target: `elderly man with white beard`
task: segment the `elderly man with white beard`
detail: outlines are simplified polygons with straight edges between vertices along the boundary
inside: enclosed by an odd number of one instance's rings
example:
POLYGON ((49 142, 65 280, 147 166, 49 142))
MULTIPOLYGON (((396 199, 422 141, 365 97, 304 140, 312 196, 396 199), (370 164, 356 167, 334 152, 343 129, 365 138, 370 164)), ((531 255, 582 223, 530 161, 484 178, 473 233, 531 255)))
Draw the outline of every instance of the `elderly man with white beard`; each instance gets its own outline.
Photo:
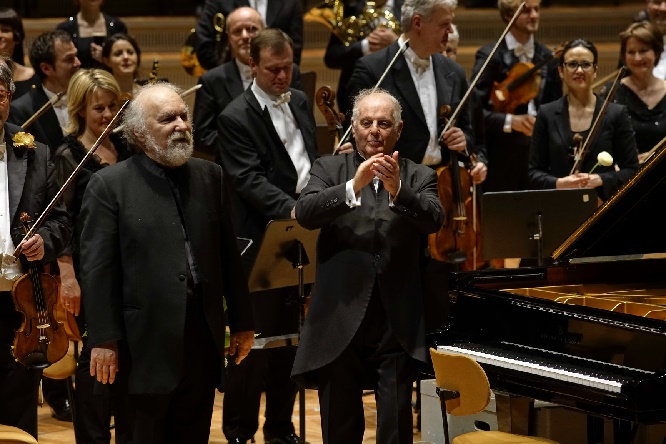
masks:
POLYGON ((226 301, 232 343, 229 352, 239 364, 248 353, 253 343, 253 324, 247 285, 230 220, 222 169, 214 163, 190 157, 193 150, 190 112, 174 85, 160 83, 144 87, 136 94, 125 115, 125 138, 142 153, 94 174, 84 195, 81 214, 84 223, 81 238, 81 278, 91 352, 91 372, 102 384, 115 383, 127 388, 133 443, 183 442, 208 443, 215 388, 222 389, 224 384, 225 327, 223 297, 226 301))

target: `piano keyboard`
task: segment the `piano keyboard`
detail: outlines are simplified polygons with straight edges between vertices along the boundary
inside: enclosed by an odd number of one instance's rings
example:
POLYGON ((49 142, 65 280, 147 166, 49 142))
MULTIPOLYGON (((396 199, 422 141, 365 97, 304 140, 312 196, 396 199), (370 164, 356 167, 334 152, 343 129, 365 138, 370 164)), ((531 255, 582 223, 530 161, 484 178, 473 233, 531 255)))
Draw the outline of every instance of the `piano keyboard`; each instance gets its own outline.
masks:
MULTIPOLYGON (((552 361, 529 355, 481 346, 473 344, 438 345, 437 350, 468 356, 481 364, 486 364, 539 376, 551 378, 561 381, 577 384, 613 393, 621 393, 622 386, 630 381, 632 377, 614 375, 608 372, 601 371, 577 366, 565 366, 560 362, 552 361)), ((625 369, 624 373, 643 372, 613 364, 613 367, 625 369)), ((608 367, 607 363, 598 362, 599 366, 608 367)), ((596 361, 586 360, 588 361, 597 363, 596 361)))

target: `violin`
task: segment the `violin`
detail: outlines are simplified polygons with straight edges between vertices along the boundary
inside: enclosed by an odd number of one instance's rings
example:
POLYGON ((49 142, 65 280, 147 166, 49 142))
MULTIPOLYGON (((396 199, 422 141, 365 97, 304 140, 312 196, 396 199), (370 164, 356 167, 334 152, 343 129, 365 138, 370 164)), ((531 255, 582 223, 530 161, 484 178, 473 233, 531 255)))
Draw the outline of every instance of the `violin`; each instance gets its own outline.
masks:
POLYGON ((537 97, 539 93, 541 85, 541 68, 555 58, 559 58, 563 49, 562 45, 547 57, 536 64, 528 62, 520 62, 513 66, 509 71, 506 78, 501 82, 495 82, 491 92, 490 97, 493 107, 496 112, 509 113, 513 113, 518 106, 526 104, 531 100, 537 97))
MULTIPOLYGON (((17 311, 23 314, 23 321, 16 333, 12 349, 14 358, 26 367, 41 369, 45 368, 64 357, 69 347, 69 341, 63 322, 56 319, 55 312, 58 302, 58 284, 55 278, 49 274, 40 272, 41 261, 28 261, 28 272, 19 278, 14 284, 11 290, 11 294, 17 311)), ((20 220, 27 236, 33 230, 29 227, 30 217, 27 213, 21 213, 20 220)))
MULTIPOLYGON (((317 91, 315 97, 315 102, 318 108, 326 119, 328 132, 332 137, 337 139, 337 142, 341 141, 344 135, 343 124, 344 118, 344 114, 340 113, 335 110, 335 101, 336 93, 328 86, 322 86, 317 91)), ((337 154, 337 147, 336 149, 333 154, 337 154)))
MULTIPOLYGON (((440 229, 428 236, 428 242, 430 254, 434 259, 460 265, 460 269, 464 271, 475 270, 483 266, 484 262, 479 253, 481 246, 481 227, 478 218, 471 216, 475 214, 475 196, 472 192, 474 185, 471 175, 465 167, 460 166, 458 154, 453 151, 449 151, 450 157, 449 165, 437 168, 438 182, 438 195, 445 212, 448 216, 440 229)), ((451 106, 445 105, 440 110, 440 117, 444 119, 451 114, 451 106)), ((470 161, 474 163, 474 156, 470 155, 470 161)))

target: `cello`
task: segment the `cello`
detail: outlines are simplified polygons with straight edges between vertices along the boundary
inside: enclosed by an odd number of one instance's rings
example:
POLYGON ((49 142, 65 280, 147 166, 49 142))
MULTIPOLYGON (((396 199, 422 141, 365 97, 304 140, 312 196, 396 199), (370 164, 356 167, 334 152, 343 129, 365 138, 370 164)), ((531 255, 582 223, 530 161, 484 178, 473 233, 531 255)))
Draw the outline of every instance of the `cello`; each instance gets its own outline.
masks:
MULTIPOLYGON (((344 136, 343 123, 344 119, 344 115, 335 110, 335 99, 336 95, 330 86, 322 86, 317 91, 315 97, 315 102, 318 108, 321 112, 326 120, 327 124, 327 129, 332 138, 336 138, 339 143, 344 136)), ((333 154, 337 154, 339 147, 338 145, 333 154)))

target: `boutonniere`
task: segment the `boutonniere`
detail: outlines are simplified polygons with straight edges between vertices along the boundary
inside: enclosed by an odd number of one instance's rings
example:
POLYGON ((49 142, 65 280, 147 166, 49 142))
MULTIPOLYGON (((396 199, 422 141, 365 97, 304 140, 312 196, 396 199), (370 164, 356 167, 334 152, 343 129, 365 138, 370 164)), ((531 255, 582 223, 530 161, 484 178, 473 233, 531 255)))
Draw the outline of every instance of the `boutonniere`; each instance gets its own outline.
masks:
POLYGON ((23 148, 35 149, 36 147, 34 136, 29 133, 23 132, 17 132, 12 138, 14 148, 25 149, 23 148))

